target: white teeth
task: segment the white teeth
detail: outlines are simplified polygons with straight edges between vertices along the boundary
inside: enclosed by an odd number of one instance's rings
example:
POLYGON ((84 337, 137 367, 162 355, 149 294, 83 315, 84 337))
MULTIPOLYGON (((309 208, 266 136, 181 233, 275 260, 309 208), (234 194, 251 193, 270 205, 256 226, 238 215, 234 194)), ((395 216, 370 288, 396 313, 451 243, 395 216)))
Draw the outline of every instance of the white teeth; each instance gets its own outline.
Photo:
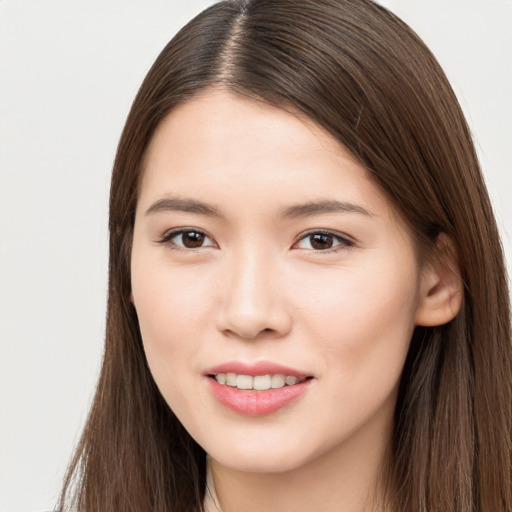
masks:
POLYGON ((285 381, 286 384, 290 386, 295 385, 298 381, 297 377, 291 376, 286 376, 285 381))
POLYGON ((243 390, 256 390, 261 391, 271 389, 276 389, 284 387, 285 385, 292 386, 305 380, 305 377, 286 376, 282 374, 253 376, 231 373, 218 373, 214 378, 219 384, 231 386, 243 390))
POLYGON ((262 376, 255 376, 254 379, 253 385, 253 389, 258 390, 266 390, 271 388, 272 379, 271 375, 266 375, 262 376))
POLYGON ((285 384, 285 375, 279 374, 277 374, 272 376, 271 384, 272 388, 279 388, 284 386, 285 384))
POLYGON ((244 389, 246 390, 253 389, 253 380, 254 380, 252 376, 244 375, 238 375, 237 378, 237 383, 236 387, 239 389, 244 389))
MULTIPOLYGON (((227 385, 232 387, 236 387, 237 385, 237 374, 233 373, 227 373, 226 375, 225 373, 226 383, 227 385)), ((224 374, 220 374, 218 375, 222 375, 224 374)))

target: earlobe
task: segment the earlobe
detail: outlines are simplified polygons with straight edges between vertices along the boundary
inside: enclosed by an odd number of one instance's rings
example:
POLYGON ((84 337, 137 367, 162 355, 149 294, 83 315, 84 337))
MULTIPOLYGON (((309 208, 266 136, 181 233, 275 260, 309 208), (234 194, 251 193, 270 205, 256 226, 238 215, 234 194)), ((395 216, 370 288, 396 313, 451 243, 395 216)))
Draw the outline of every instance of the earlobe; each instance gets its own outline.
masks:
POLYGON ((134 304, 134 300, 133 293, 131 290, 129 297, 130 302, 133 304, 134 304))
POLYGON ((453 242, 446 234, 441 233, 436 241, 437 249, 434 260, 425 266, 421 277, 419 302, 416 317, 416 325, 423 326, 437 326, 449 323, 458 313, 463 303, 463 286, 453 242))

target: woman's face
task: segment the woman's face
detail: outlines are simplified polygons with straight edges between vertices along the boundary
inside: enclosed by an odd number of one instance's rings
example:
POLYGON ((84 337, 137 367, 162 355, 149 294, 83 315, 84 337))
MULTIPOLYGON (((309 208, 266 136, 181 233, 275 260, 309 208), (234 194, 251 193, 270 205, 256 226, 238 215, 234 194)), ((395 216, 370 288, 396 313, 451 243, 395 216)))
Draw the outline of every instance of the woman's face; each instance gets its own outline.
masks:
POLYGON ((325 457, 360 457, 361 451, 380 452, 389 436, 399 380, 416 319, 421 278, 411 238, 367 173, 339 143, 312 122, 277 108, 220 91, 210 91, 176 108, 159 126, 147 154, 136 215, 132 257, 132 294, 149 366, 162 395, 188 431, 219 464, 245 471, 283 471, 301 467, 325 457))

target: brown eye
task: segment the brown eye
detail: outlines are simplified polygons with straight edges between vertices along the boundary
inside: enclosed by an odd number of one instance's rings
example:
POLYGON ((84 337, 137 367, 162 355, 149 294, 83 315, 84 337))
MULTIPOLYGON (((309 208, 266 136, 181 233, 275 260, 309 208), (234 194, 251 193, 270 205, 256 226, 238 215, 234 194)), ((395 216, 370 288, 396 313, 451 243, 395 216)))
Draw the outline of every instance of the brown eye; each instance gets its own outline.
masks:
POLYGON ((162 244, 168 245, 172 248, 183 249, 197 249, 205 247, 216 247, 216 245, 208 235, 202 231, 194 229, 179 229, 168 232, 159 242, 162 244))
POLYGON ((182 245, 187 248, 197 248, 202 246, 206 237, 204 233, 197 232, 193 231, 183 232, 181 236, 182 245))
POLYGON ((333 235, 329 234, 322 234, 318 233, 310 235, 310 243, 312 248, 318 250, 324 250, 332 248, 334 243, 334 239, 333 235))
POLYGON ((346 248, 353 246, 354 242, 350 239, 337 233, 320 231, 305 233, 294 247, 301 249, 307 249, 316 252, 332 252, 339 248, 339 249, 346 248))

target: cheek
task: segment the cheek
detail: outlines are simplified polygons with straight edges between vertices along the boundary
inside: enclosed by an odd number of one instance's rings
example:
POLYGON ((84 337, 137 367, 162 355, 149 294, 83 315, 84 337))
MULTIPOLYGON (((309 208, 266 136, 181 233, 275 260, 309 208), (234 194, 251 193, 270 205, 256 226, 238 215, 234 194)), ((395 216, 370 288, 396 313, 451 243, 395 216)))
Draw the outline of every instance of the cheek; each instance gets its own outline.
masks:
POLYGON ((304 327, 309 348, 319 356, 320 383, 325 391, 325 428, 338 440, 344 439, 363 425, 369 424, 371 418, 381 417, 385 418, 382 424, 389 424, 394 410, 397 389, 413 331, 417 296, 415 267, 389 265, 380 272, 339 272, 335 278, 323 280, 321 292, 316 281, 316 293, 302 295, 310 298, 302 303, 300 316, 297 321, 304 327))
MULTIPOLYGON (((170 266, 163 255, 163 261, 142 254, 134 253, 132 257, 132 290, 145 352, 152 373, 158 386, 168 386, 179 376, 194 367, 194 358, 200 339, 199 333, 204 330, 206 320, 212 317, 208 313, 212 301, 208 298, 214 293, 207 280, 203 278, 197 270, 193 271, 187 268, 170 266)), ((173 390, 161 389, 166 399, 173 390)))
MULTIPOLYGON (((190 376, 200 373, 200 367, 196 359, 199 348, 200 333, 203 329, 207 300, 201 300, 205 290, 197 287, 192 276, 187 276, 187 272, 161 271, 161 267, 144 264, 142 268, 143 272, 139 273, 135 267, 133 274, 133 291, 145 355, 153 378, 162 395, 169 406, 185 425, 190 423, 190 416, 194 414, 194 401, 190 402, 190 396, 182 391, 195 385, 190 376)), ((196 389, 193 395, 197 398, 200 393, 196 389)))
POLYGON ((209 281, 200 267, 178 265, 170 263, 168 256, 165 251, 146 250, 142 248, 133 252, 131 270, 134 302, 140 321, 154 338, 158 335, 163 336, 170 335, 175 329, 194 328, 203 316, 201 312, 208 307, 208 296, 213 293, 209 281))
POLYGON ((368 373, 374 371, 392 370, 395 374, 400 372, 412 335, 418 298, 417 293, 417 273, 414 265, 399 265, 392 260, 387 264, 380 260, 378 270, 371 271, 366 267, 362 267, 362 271, 355 269, 344 270, 337 273, 333 272, 329 279, 311 281, 311 287, 303 286, 302 289, 313 289, 314 293, 302 293, 303 301, 300 308, 301 321, 308 331, 309 338, 317 340, 318 346, 325 354, 326 360, 336 361, 342 374, 368 381, 368 373))

